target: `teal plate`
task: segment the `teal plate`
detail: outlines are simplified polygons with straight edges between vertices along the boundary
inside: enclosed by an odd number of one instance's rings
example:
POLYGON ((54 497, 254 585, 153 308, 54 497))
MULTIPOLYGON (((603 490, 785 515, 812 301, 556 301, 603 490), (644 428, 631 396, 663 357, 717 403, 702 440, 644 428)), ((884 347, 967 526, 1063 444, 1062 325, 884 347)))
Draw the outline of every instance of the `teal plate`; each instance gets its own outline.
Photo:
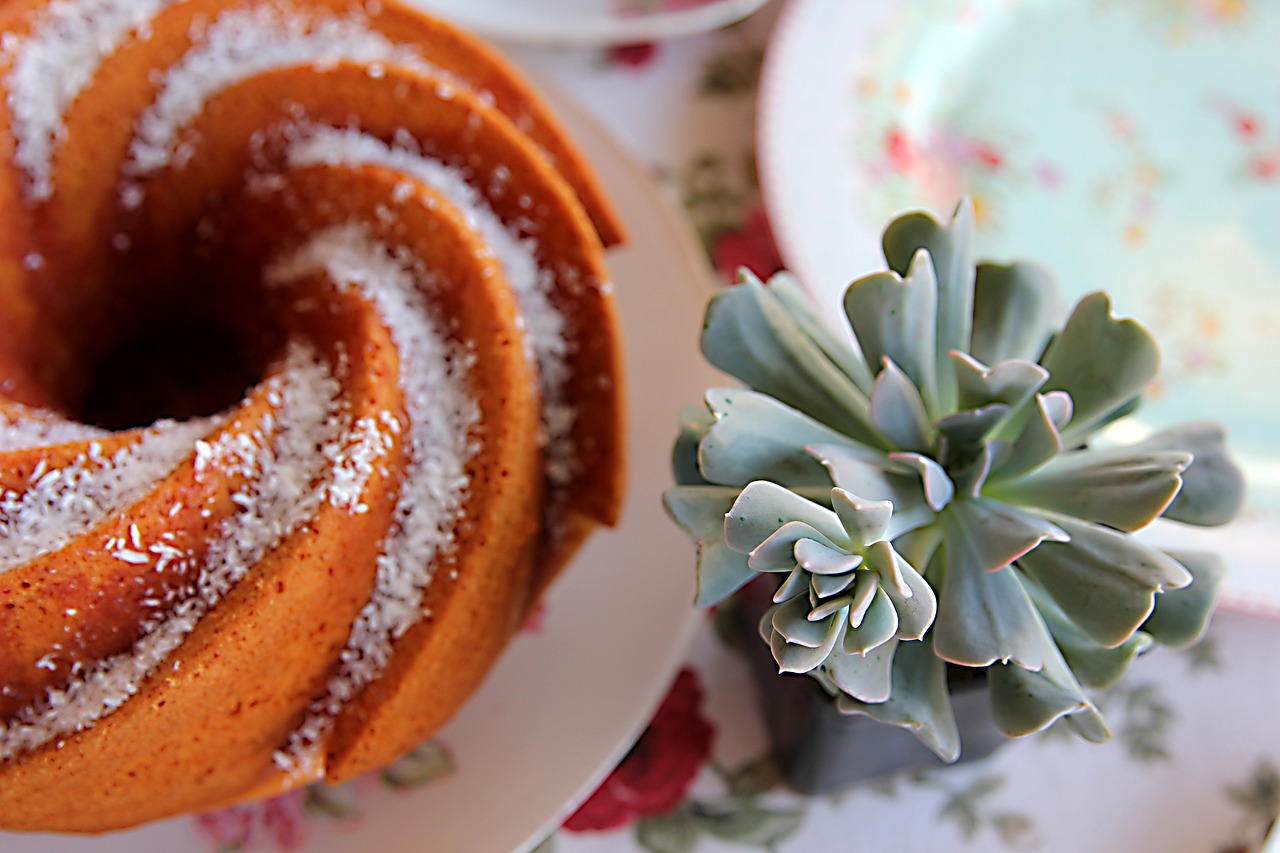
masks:
POLYGON ((761 98, 759 145, 766 200, 786 261, 823 300, 831 300, 857 275, 882 267, 876 238, 882 225, 903 209, 922 207, 948 215, 962 194, 972 195, 978 212, 980 257, 1035 259, 1055 271, 1063 310, 1088 291, 1111 291, 1118 313, 1137 317, 1153 330, 1165 353, 1160 378, 1147 396, 1132 428, 1138 432, 1189 420, 1223 420, 1250 482, 1245 518, 1219 532, 1153 528, 1151 537, 1224 551, 1234 568, 1223 603, 1236 609, 1280 615, 1280 569, 1271 555, 1280 527, 1280 380, 1280 4, 1241 0, 871 0, 855 3, 791 0, 769 49, 761 98))

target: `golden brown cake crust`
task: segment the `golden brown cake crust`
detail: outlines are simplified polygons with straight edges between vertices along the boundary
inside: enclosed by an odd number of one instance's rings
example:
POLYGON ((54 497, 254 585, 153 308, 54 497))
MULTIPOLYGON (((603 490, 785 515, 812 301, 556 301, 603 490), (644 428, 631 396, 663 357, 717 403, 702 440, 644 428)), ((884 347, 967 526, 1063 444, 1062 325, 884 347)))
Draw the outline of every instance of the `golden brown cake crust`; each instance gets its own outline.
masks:
MULTIPOLYGON (((160 5, 144 36, 126 33, 63 113, 48 165, 51 190, 41 196, 37 170, 18 156, 0 166, 0 488, 9 506, 35 506, 52 493, 63 506, 120 463, 157 469, 121 506, 29 552, 0 550, 0 828, 76 832, 112 830, 165 816, 238 802, 317 780, 340 781, 391 761, 442 726, 479 685, 535 600, 594 526, 616 522, 622 501, 622 372, 615 310, 602 250, 623 236, 589 169, 530 87, 479 41, 386 0, 178 0, 160 5), (205 93, 197 111, 177 122, 172 156, 144 169, 136 147, 141 127, 167 81, 224 16, 266 10, 364 34, 374 58, 312 58, 257 70, 205 93), (200 409, 219 389, 191 397, 196 410, 148 414, 126 429, 132 397, 102 403, 100 366, 172 314, 199 319, 226 332, 228 360, 258 365, 241 398, 200 409), (414 526, 416 477, 436 451, 412 431, 425 416, 449 416, 461 449, 454 498, 440 497, 439 531, 412 577, 412 618, 393 615, 404 592, 378 565, 401 566, 394 539, 414 526), (435 368, 450 389, 419 388, 406 335, 423 326, 439 337, 435 368), (301 519, 256 521, 255 490, 273 466, 273 511, 310 507, 301 519), (407 290, 384 298, 377 275, 408 276, 407 290), (54 710, 50 697, 87 695, 74 712, 54 710), (521 272, 507 242, 525 246, 533 274, 521 272), (379 270, 348 269, 353 244, 379 270), (330 145, 331 154, 307 160, 298 153, 309 143, 330 145), (263 552, 234 573, 228 554, 263 552), (529 327, 552 325, 560 351, 529 327), (361 624, 389 639, 364 646, 361 624), (132 659, 152 668, 129 676, 132 659)), ((0 30, 12 35, 0 57, 0 133, 12 151, 31 141, 16 67, 52 5, 45 0, 0 3, 0 30)), ((156 357, 187 365, 182 329, 166 329, 156 357)), ((14 531, 34 522, 0 509, 0 524, 14 531)))

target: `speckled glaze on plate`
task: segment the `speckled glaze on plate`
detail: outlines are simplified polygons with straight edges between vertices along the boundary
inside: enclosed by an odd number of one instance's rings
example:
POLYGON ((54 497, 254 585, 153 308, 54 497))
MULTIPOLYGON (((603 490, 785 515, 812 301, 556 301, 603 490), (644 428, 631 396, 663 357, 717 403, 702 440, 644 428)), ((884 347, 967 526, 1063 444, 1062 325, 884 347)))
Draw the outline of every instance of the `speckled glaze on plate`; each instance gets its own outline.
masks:
POLYGON ((1154 525, 1150 535, 1167 542, 1222 550, 1233 564, 1223 603, 1239 610, 1280 615, 1280 571, 1270 554, 1280 529, 1280 443, 1277 439, 1280 333, 1280 171, 1280 5, 1242 0, 931 0, 838 4, 823 0, 791 0, 770 46, 761 94, 760 153, 766 201, 788 264, 826 301, 856 275, 882 267, 877 238, 882 225, 902 209, 924 207, 946 215, 965 192, 974 198, 980 219, 980 257, 1037 259, 1056 273, 1063 310, 1088 291, 1111 291, 1118 313, 1137 317, 1152 329, 1165 352, 1161 376, 1139 411, 1138 423, 1153 428, 1193 419, 1223 419, 1250 480, 1245 517, 1226 530, 1180 533, 1154 525))

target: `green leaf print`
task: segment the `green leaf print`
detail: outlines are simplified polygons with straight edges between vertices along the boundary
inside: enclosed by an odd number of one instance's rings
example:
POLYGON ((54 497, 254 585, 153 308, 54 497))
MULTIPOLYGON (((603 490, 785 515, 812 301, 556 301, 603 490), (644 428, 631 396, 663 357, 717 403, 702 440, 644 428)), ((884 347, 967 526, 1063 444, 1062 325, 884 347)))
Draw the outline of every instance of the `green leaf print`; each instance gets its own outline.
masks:
POLYGON ((746 847, 770 850, 797 830, 803 821, 804 812, 792 810, 771 810, 754 806, 747 807, 719 814, 698 811, 695 815, 698 825, 713 836, 746 847))
POLYGON ((403 789, 420 787, 453 772, 454 768, 452 758, 444 748, 437 743, 429 742, 421 745, 385 769, 381 777, 384 784, 393 789, 403 789))
POLYGON ((763 48, 756 45, 748 45, 729 50, 712 57, 705 65, 699 88, 701 94, 717 96, 752 96, 756 90, 764 56, 763 48))
POLYGON ((636 840, 641 848, 652 853, 692 853, 698 843, 699 827, 689 807, 683 806, 663 817, 645 818, 637 823, 635 829, 636 840))

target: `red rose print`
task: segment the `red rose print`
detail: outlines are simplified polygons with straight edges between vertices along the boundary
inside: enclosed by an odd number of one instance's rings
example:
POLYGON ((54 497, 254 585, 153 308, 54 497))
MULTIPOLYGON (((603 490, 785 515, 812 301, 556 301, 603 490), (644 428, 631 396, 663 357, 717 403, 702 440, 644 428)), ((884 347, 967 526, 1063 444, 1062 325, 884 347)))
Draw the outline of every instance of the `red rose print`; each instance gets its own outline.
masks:
POLYGON ((237 806, 219 811, 199 815, 196 819, 196 829, 198 834, 211 844, 218 851, 237 851, 249 844, 253 834, 254 812, 253 806, 237 806))
POLYGON ((263 809, 262 816, 264 828, 274 842, 277 849, 283 853, 300 849, 307 836, 307 824, 302 808, 300 791, 296 791, 265 801, 262 805, 263 809))
POLYGON ((1235 116, 1235 127, 1236 131, 1241 137, 1248 138, 1253 138, 1257 136, 1259 131, 1259 122, 1255 117, 1247 113, 1241 113, 1235 116))
POLYGON ((652 42, 639 42, 635 43, 615 45, 607 50, 606 58, 609 65, 638 68, 645 66, 652 62, 658 53, 657 45, 652 42))
POLYGON ((1273 154, 1264 154, 1254 158, 1250 165, 1250 170, 1255 178, 1266 181, 1273 180, 1280 174, 1280 156, 1273 154))
POLYGON ((522 632, 533 633, 540 633, 544 626, 545 617, 547 609, 545 601, 540 599, 530 609, 526 615, 520 629, 522 632))
POLYGON ((644 817, 667 814, 681 802, 698 771, 710 753, 713 727, 700 711, 704 692, 693 670, 683 669, 648 727, 631 750, 600 787, 564 824, 565 829, 576 832, 616 828, 644 817))
POLYGON ((977 163, 989 170, 994 171, 999 169, 1003 165, 1004 159, 999 150, 993 144, 980 142, 975 145, 973 154, 977 163))
POLYGON ((237 806, 215 812, 199 815, 195 822, 196 833, 221 853, 253 849, 258 841, 264 841, 277 851, 284 853, 300 849, 307 838, 307 824, 302 805, 302 791, 295 791, 259 803, 237 806))
POLYGON ((745 267, 762 279, 766 279, 783 268, 783 264, 763 209, 756 206, 748 212, 741 227, 724 231, 715 237, 711 249, 715 266, 725 280, 732 284, 736 279, 737 271, 740 267, 745 267))
POLYGON ((885 148, 890 163, 895 170, 901 172, 907 172, 913 167, 917 159, 915 148, 905 133, 899 127, 892 127, 886 139, 885 148))

